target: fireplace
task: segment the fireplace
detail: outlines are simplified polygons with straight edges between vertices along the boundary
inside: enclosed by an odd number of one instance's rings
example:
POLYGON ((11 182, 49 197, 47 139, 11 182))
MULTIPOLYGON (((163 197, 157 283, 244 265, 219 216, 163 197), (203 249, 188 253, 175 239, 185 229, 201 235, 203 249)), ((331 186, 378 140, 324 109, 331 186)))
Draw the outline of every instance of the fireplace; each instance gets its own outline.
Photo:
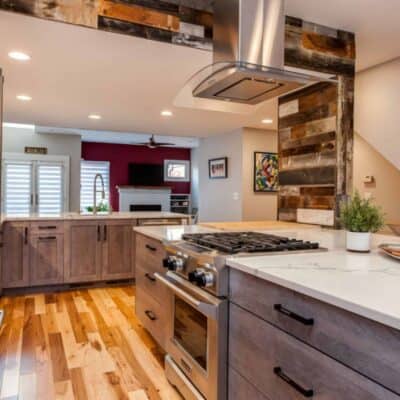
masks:
POLYGON ((131 204, 130 206, 130 210, 131 212, 136 211, 162 211, 162 205, 160 204, 131 204))

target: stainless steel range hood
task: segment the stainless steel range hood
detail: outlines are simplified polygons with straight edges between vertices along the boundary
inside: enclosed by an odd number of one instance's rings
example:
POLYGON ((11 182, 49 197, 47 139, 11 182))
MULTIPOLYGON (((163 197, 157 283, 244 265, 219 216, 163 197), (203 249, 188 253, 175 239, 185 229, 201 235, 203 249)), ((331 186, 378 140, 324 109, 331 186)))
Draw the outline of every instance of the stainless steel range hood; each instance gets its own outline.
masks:
POLYGON ((225 101, 250 105, 256 105, 269 99, 275 98, 304 86, 327 80, 332 81, 331 76, 320 74, 316 75, 285 69, 284 64, 285 19, 283 0, 215 0, 214 7, 214 43, 213 64, 203 69, 192 78, 190 82, 192 95, 197 98, 225 101))

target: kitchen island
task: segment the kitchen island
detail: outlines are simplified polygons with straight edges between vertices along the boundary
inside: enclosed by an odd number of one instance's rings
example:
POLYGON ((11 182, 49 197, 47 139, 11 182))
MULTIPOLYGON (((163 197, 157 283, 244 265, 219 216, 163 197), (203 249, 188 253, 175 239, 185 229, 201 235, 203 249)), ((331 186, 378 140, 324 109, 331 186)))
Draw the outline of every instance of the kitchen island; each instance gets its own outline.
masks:
MULTIPOLYGON (((400 263, 382 254, 376 247, 383 242, 400 243, 399 236, 373 235, 373 250, 368 254, 349 253, 345 249, 345 232, 318 228, 312 229, 292 225, 285 229, 268 229, 260 232, 319 242, 323 249, 313 252, 297 253, 283 252, 278 255, 228 256, 225 267, 229 269, 229 367, 229 400, 279 400, 311 398, 325 400, 400 400, 400 364, 400 308, 399 304, 400 263)), ((136 228, 145 239, 142 246, 142 254, 149 253, 144 244, 159 244, 159 257, 156 262, 146 263, 146 256, 141 258, 141 278, 137 293, 139 306, 145 310, 154 308, 154 315, 161 316, 153 322, 143 313, 139 318, 165 349, 165 336, 156 321, 166 325, 163 289, 156 280, 150 281, 153 272, 164 273, 161 260, 166 254, 161 242, 179 240, 183 233, 203 233, 212 228, 188 227, 150 227, 136 228)))
POLYGON ((132 227, 169 224, 174 225, 185 224, 189 222, 189 215, 166 212, 114 212, 109 214, 95 214, 66 213, 55 215, 29 215, 23 216, 3 215, 1 220, 3 236, 2 267, 2 285, 4 289, 41 287, 51 285, 73 284, 130 280, 135 277, 135 235, 132 227))
POLYGON ((399 238, 374 234, 374 248, 370 254, 350 253, 344 250, 344 231, 304 231, 291 234, 306 240, 317 240, 329 251, 312 253, 262 256, 227 259, 230 270, 229 377, 229 400, 249 399, 299 399, 303 398, 356 400, 361 399, 381 400, 400 399, 400 307, 399 298, 400 276, 400 263, 380 253, 376 245, 384 242, 399 243, 399 238))

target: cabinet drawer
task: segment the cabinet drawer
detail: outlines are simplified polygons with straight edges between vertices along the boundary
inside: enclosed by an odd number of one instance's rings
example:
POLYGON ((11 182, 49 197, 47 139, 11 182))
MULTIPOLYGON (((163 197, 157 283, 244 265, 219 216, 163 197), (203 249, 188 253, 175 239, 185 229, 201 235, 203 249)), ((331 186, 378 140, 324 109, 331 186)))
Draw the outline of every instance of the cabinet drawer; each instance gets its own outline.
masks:
POLYGON ((184 223, 182 222, 186 222, 185 219, 179 219, 173 218, 175 219, 161 218, 156 218, 152 219, 139 219, 138 221, 138 225, 141 226, 149 226, 170 225, 180 225, 184 223))
POLYGON ((64 232, 64 222, 62 221, 46 220, 48 221, 35 221, 30 223, 30 226, 31 234, 36 235, 59 234, 63 234, 64 232))
POLYGON ((231 269, 230 274, 230 300, 283 330, 307 343, 394 391, 400 395, 399 365, 400 355, 400 331, 396 330, 311 298, 245 273, 231 269), (312 318, 313 324, 307 325, 312 318))
POLYGON ((269 400, 251 384, 238 373, 233 368, 229 367, 228 376, 228 400, 269 400))
POLYGON ((240 373, 246 380, 272 400, 301 400, 308 398, 319 400, 400 400, 399 396, 350 369, 295 338, 248 312, 232 304, 230 310, 230 347, 229 354, 230 366, 240 373))
POLYGON ((163 273, 164 269, 162 263, 163 259, 166 255, 164 247, 162 243, 158 241, 136 233, 136 266, 143 269, 147 272, 153 272, 151 273, 159 272, 163 273))
POLYGON ((138 286, 136 290, 135 311, 138 318, 143 325, 149 332, 162 348, 165 349, 165 339, 166 331, 165 316, 166 314, 159 303, 142 289, 138 286))
POLYGON ((148 294, 160 304, 165 304, 168 298, 168 290, 165 286, 155 279, 153 272, 144 270, 139 265, 136 269, 136 287, 144 291, 148 294))

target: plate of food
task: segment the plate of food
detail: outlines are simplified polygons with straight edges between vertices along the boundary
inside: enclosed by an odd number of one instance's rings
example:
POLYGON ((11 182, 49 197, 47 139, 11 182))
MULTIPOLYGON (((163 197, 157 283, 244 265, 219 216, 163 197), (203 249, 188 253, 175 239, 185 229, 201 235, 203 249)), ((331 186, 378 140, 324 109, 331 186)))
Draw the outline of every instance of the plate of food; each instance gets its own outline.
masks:
POLYGON ((380 250, 382 251, 389 256, 400 261, 400 243, 394 244, 384 243, 379 246, 380 250))

